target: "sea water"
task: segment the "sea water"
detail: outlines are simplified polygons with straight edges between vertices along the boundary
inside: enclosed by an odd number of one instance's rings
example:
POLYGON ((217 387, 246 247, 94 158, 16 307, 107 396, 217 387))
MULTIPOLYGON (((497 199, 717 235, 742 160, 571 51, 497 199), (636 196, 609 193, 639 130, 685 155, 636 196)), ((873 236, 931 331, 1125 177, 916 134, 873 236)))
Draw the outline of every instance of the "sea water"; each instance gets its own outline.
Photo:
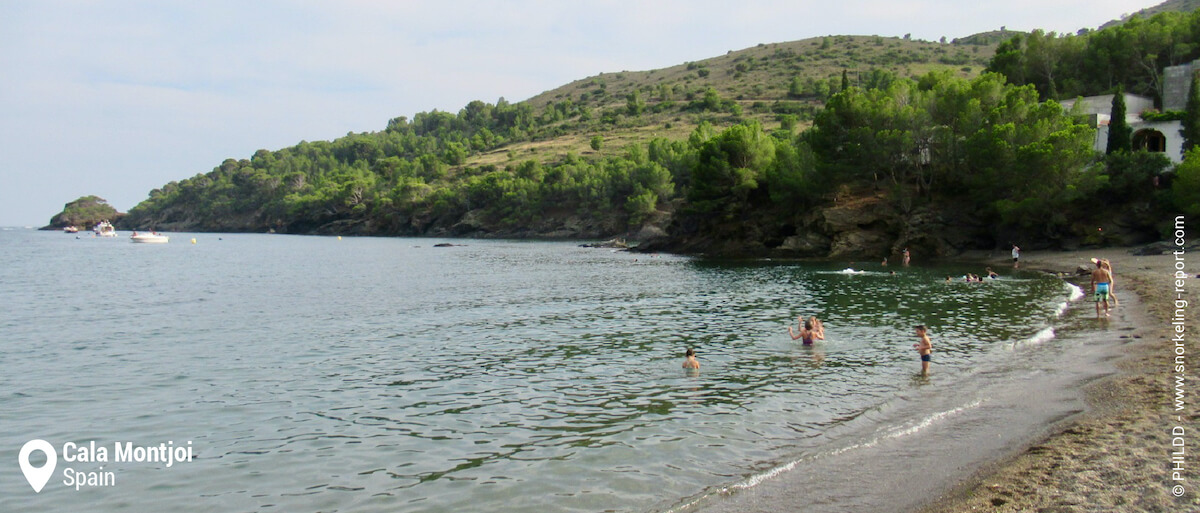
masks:
MULTIPOLYGON (((964 283, 961 275, 983 269, 964 265, 882 267, 877 263, 728 262, 577 247, 574 243, 505 241, 408 239, 232 234, 172 234, 166 246, 26 230, 0 231, 0 362, 0 511, 63 511, 513 512, 670 511, 704 507, 818 461, 838 469, 837 457, 917 432, 961 411, 981 408, 980 386, 1026 371, 1029 350, 1062 342, 1063 316, 1078 290, 1054 277, 1006 269, 987 283, 964 283), (143 461, 65 461, 62 453, 44 490, 33 492, 16 461, 23 444, 36 438, 55 446, 186 446, 192 458, 169 465, 143 461), (806 348, 786 334, 799 315, 822 318, 827 340, 806 348), (921 378, 913 330, 915 324, 928 324, 934 343, 934 375, 921 378), (83 487, 64 485, 65 470, 114 478, 112 484, 83 487), (698 352, 700 372, 680 369, 688 346, 698 352)), ((834 509, 854 503, 827 496, 834 509)))

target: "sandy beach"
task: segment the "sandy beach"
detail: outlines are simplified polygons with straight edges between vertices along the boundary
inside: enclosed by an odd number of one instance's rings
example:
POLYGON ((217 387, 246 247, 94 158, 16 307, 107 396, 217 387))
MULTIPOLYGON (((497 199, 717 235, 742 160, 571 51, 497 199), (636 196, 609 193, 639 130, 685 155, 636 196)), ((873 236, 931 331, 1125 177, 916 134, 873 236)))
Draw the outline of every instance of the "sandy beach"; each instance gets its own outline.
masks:
MULTIPOLYGON (((1176 313, 1175 255, 1134 256, 1127 248, 1065 252, 1032 252, 1022 255, 1020 267, 1074 275, 1080 266, 1091 268, 1091 257, 1110 259, 1115 270, 1114 289, 1126 317, 1134 319, 1135 328, 1119 337, 1125 356, 1115 363, 1117 373, 1086 385, 1088 411, 1059 422, 1044 439, 1013 449, 1009 456, 976 472, 923 509, 921 513, 952 513, 974 511, 1015 512, 1200 512, 1200 475, 1196 448, 1200 445, 1200 415, 1194 405, 1190 381, 1183 384, 1185 406, 1181 411, 1175 408, 1176 349, 1174 320, 1176 313), (1173 443, 1185 443, 1182 481, 1173 480, 1173 443)), ((1189 301, 1188 310, 1200 307, 1196 290, 1200 285, 1200 251, 1194 256, 1182 256, 1188 278, 1182 296, 1189 301)), ((1193 338, 1197 328, 1196 314, 1186 313, 1184 351, 1187 367, 1183 375, 1195 376, 1194 362, 1200 361, 1193 338)), ((1012 266, 1006 252, 980 256, 995 265, 1012 266)), ((1070 278, 1087 290, 1088 277, 1070 278)), ((1091 301, 1090 293, 1081 301, 1091 301)))

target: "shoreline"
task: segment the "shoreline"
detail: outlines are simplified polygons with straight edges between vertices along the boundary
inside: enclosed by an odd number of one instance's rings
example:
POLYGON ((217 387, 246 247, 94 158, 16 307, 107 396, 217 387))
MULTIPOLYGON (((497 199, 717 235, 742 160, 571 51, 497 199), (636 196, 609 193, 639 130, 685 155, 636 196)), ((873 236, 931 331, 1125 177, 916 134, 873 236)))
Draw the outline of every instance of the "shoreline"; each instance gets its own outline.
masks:
MULTIPOLYGON (((1119 373, 1113 364, 1125 348, 1110 341, 1112 337, 1131 338, 1141 323, 1132 317, 1138 299, 1129 293, 1130 308, 1114 312, 1111 321, 1095 328, 1090 303, 1063 298, 1062 309, 1045 325, 1032 326, 1039 330, 1010 339, 1005 351, 993 352, 970 364, 928 381, 917 377, 892 398, 862 415, 865 420, 838 431, 818 450, 804 452, 748 479, 693 499, 670 512, 734 513, 789 511, 812 513, 851 511, 922 511, 943 497, 952 496, 1000 462, 1060 431, 1090 406, 1083 389, 1089 384, 1119 373)), ((980 267, 988 264, 1004 275, 1007 267, 978 257, 961 260, 957 263, 980 267)), ((1021 273, 1065 285, 1079 280, 1048 280, 1038 266, 1022 265, 1021 273)), ((992 502, 981 510, 994 511, 992 502)), ((1034 511, 1020 507, 1012 511, 1034 511)))
MULTIPOLYGON (((1119 295, 1136 295, 1136 301, 1121 303, 1136 322, 1136 328, 1118 342, 1124 355, 1114 362, 1115 373, 1092 382, 1082 388, 1087 410, 1047 426, 1047 433, 1027 443, 1009 448, 1008 454, 984 466, 949 487, 927 505, 915 510, 920 513, 954 513, 972 511, 1016 512, 1035 511, 1058 512, 1095 511, 1182 511, 1200 507, 1200 496, 1191 482, 1182 497, 1173 496, 1171 474, 1172 426, 1200 427, 1200 414, 1186 406, 1180 417, 1173 410, 1171 358, 1175 355, 1170 338, 1174 296, 1174 255, 1133 256, 1126 247, 1097 250, 1027 252, 1021 256, 1021 268, 1074 277, 1078 265, 1090 266, 1090 257, 1107 258, 1115 265, 1114 291, 1119 295)), ((1011 260, 994 254, 975 256, 990 265, 1011 267, 1011 260)), ((1195 287, 1187 287, 1184 296, 1193 305, 1200 304, 1195 287)), ((1194 479, 1194 463, 1187 462, 1185 476, 1194 479)), ((1185 321, 1188 331, 1197 328, 1192 315, 1185 321)), ((1195 354, 1195 341, 1187 340, 1186 352, 1195 354)), ((1198 266, 1189 268, 1189 276, 1196 276, 1198 266)), ((1186 442, 1195 447, 1194 438, 1186 442)))

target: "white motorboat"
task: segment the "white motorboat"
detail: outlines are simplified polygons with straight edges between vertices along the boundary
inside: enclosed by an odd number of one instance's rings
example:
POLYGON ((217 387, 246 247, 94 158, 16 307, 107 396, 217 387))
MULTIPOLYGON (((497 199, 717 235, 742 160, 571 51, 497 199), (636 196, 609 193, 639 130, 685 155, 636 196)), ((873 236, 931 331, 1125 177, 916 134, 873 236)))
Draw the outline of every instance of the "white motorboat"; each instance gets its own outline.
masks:
POLYGON ((114 226, 112 224, 105 220, 96 225, 93 230, 95 237, 117 237, 117 233, 114 226))
POLYGON ((167 236, 154 232, 132 232, 131 241, 135 243, 168 243, 169 239, 167 236))

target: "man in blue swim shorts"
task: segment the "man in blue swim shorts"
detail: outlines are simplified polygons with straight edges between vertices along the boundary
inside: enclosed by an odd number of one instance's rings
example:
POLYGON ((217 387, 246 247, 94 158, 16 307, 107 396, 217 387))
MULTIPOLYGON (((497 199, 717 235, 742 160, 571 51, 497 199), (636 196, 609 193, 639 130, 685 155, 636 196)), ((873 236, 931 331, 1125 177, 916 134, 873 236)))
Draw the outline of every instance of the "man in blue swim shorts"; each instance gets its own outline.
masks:
POLYGON ((1093 292, 1096 308, 1097 318, 1100 318, 1101 306, 1103 302, 1104 317, 1109 317, 1109 298, 1110 284, 1112 280, 1111 273, 1101 265, 1098 259, 1094 258, 1091 260, 1097 268, 1091 272, 1091 285, 1093 292))

